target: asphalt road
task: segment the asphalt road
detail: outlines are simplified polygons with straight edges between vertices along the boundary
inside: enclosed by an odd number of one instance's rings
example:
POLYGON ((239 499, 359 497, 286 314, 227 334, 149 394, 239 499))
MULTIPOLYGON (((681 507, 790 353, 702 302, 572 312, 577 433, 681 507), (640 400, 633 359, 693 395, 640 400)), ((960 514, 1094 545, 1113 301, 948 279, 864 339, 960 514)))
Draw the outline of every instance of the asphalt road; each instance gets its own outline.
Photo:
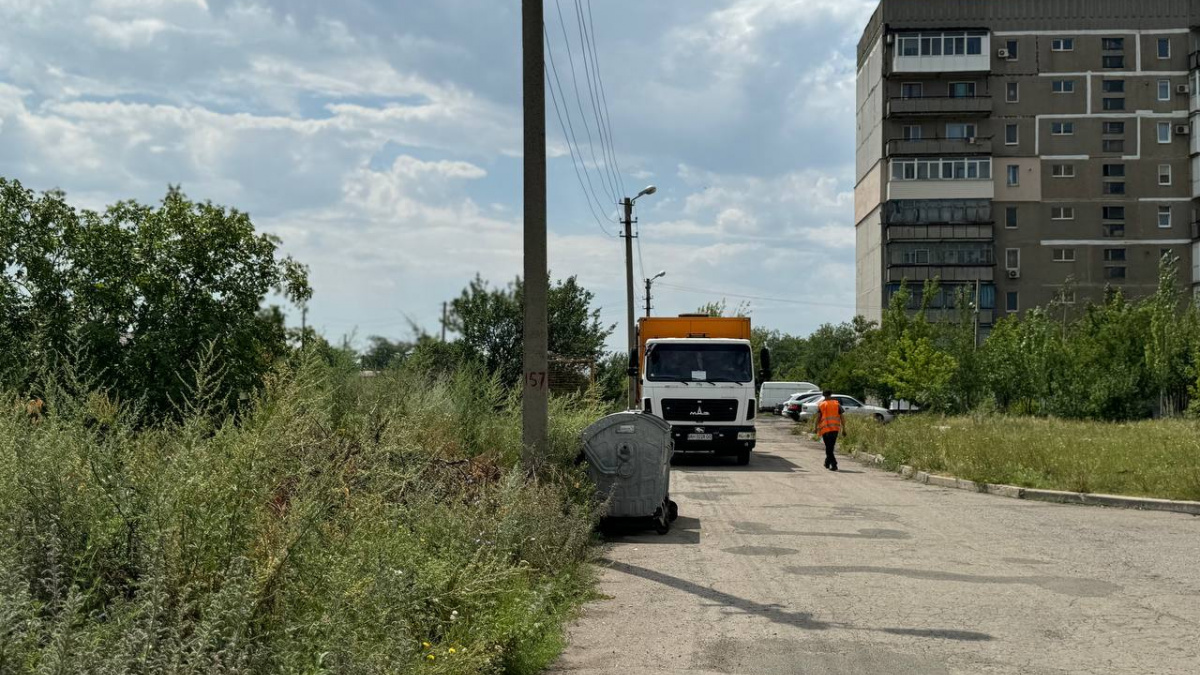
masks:
POLYGON ((815 444, 790 435, 790 422, 760 420, 758 447, 749 467, 711 460, 688 460, 674 469, 672 491, 681 513, 670 535, 632 533, 612 538, 604 553, 601 591, 607 598, 591 604, 569 633, 569 647, 552 672, 634 675, 643 673, 980 674, 1139 673, 1200 674, 1200 517, 1029 502, 921 485, 843 458, 839 474, 822 469, 823 453, 815 444))

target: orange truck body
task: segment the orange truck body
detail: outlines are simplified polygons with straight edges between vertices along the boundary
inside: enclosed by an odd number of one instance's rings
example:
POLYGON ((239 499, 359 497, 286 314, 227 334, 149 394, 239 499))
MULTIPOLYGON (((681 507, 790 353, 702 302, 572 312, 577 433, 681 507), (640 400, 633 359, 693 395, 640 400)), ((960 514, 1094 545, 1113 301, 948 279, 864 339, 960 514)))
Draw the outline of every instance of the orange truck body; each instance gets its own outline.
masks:
MULTIPOLYGON (((751 340, 751 320, 747 317, 712 317, 704 315, 684 315, 676 317, 644 317, 639 320, 638 331, 638 344, 639 372, 645 372, 646 342, 653 339, 672 338, 706 338, 751 340)), ((641 385, 639 377, 638 389, 640 393, 641 385)))

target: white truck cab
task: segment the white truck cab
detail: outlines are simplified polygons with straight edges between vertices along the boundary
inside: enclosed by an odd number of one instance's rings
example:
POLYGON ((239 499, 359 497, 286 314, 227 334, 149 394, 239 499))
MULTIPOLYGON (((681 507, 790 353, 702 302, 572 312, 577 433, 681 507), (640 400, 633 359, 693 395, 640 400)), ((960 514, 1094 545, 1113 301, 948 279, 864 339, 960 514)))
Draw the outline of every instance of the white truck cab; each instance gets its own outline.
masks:
POLYGON ((736 455, 739 464, 747 464, 756 442, 754 421, 757 412, 754 361, 749 340, 712 338, 659 338, 645 341, 645 365, 641 380, 643 410, 665 419, 671 426, 676 452, 711 452, 723 455, 736 455))

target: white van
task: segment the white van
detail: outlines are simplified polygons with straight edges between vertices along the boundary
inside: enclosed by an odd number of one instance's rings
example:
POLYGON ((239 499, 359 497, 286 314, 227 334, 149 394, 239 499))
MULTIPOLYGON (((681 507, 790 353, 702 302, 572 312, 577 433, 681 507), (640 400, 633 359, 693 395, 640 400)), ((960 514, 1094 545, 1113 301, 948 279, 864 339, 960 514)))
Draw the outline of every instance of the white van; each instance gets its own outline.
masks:
POLYGON ((817 385, 807 382, 765 382, 760 386, 758 401, 758 411, 774 410, 777 406, 790 398, 793 394, 820 390, 817 385))

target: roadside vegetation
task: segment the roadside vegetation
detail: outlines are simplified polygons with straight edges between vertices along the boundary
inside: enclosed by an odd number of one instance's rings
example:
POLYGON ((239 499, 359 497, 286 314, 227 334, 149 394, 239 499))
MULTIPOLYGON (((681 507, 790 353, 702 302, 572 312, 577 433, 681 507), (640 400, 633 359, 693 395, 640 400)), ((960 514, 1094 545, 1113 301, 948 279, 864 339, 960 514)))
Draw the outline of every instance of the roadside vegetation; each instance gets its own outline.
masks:
MULTIPOLYGON (((535 467, 521 467, 520 401, 502 364, 520 336, 513 333, 520 284, 495 290, 478 281, 469 286, 451 318, 458 330, 493 324, 503 332, 478 331, 462 341, 443 343, 422 333, 405 345, 374 339, 364 360, 345 342, 335 346, 311 330, 287 329, 281 309, 263 304, 268 294, 302 306, 311 295, 304 266, 277 254, 278 240, 255 232, 247 215, 169 191, 159 206, 119 203, 101 213, 74 210, 60 192, 34 194, 15 181, 0 183, 0 673, 535 673, 554 659, 562 646, 562 624, 593 591, 589 569, 597 511, 586 476, 576 464, 580 430, 607 412, 596 393, 552 397, 549 453, 535 467)), ((570 280, 556 284, 551 344, 595 353, 607 335, 590 306, 591 295, 570 280)))
POLYGON ((891 469, 905 464, 920 470, 983 482, 1035 488, 1200 501, 1200 422, 1178 419, 1114 423, 990 415, 950 417, 907 415, 886 426, 854 419, 845 446, 883 455, 891 469))

